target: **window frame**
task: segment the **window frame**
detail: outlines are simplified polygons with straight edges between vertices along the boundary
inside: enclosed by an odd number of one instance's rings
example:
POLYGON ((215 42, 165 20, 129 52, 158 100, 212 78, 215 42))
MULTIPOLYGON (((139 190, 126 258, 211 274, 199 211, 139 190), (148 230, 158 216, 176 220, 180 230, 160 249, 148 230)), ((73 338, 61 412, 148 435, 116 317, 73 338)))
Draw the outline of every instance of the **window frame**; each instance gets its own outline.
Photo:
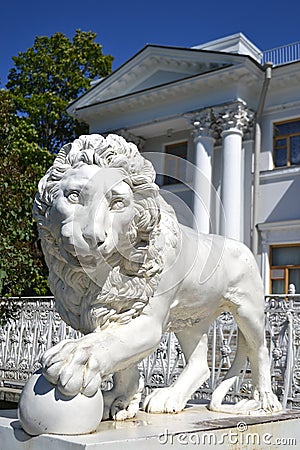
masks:
POLYGON ((270 272, 269 287, 269 291, 271 295, 275 295, 279 293, 273 293, 272 285, 272 281, 276 279, 280 279, 284 280, 284 282, 285 292, 281 295, 285 295, 288 294, 289 278, 289 270, 298 269, 300 269, 300 264, 298 265, 286 264, 287 265, 274 266, 272 263, 273 255, 272 255, 274 247, 275 248, 300 247, 300 243, 289 243, 285 244, 274 244, 270 245, 269 255, 270 261, 270 272), (273 278, 272 275, 272 271, 277 269, 282 270, 284 270, 284 278, 273 278))
MULTIPOLYGON (((181 158, 187 161, 188 159, 188 140, 183 140, 175 142, 172 143, 164 144, 164 155, 165 159, 164 164, 164 172, 168 171, 166 169, 169 155, 175 156, 179 155, 175 155, 169 151, 168 150, 181 145, 185 144, 186 148, 185 154, 183 158, 183 156, 179 156, 179 158, 181 158)), ((169 176, 164 173, 163 178, 163 185, 166 186, 171 186, 173 185, 182 183, 182 182, 178 180, 179 174, 179 166, 180 160, 176 161, 175 172, 174 177, 169 176), (172 178, 176 181, 172 182, 170 182, 170 178, 172 178)))
POLYGON ((272 152, 273 160, 273 168, 279 168, 299 166, 300 164, 295 164, 291 163, 291 138, 295 136, 300 136, 300 117, 296 118, 286 120, 273 122, 273 154, 272 152), (276 141, 286 139, 286 145, 281 147, 282 149, 285 148, 287 153, 286 158, 286 164, 281 166, 277 166, 275 163, 276 157, 275 159, 276 150, 280 150, 280 146, 276 146, 276 141), (299 122, 299 132, 286 134, 282 134, 278 136, 276 136, 275 129, 276 131, 276 126, 281 125, 288 124, 286 123, 291 123, 293 122, 299 122))

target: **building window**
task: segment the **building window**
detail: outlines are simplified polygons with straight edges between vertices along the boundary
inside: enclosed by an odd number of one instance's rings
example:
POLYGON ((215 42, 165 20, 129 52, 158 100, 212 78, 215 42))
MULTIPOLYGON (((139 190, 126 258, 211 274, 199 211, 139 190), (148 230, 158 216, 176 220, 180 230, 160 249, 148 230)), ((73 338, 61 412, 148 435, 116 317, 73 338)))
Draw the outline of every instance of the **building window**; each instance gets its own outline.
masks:
POLYGON ((166 185, 176 184, 182 182, 185 178, 186 165, 183 162, 183 160, 187 160, 187 148, 188 144, 187 141, 171 144, 165 146, 165 167, 163 184, 166 185))
POLYGON ((287 246, 279 245, 270 247, 270 268, 271 278, 270 289, 272 294, 288 294, 291 290, 291 285, 294 285, 295 291, 296 293, 300 293, 300 244, 292 245, 287 246))
POLYGON ((282 167, 287 166, 300 165, 300 118, 295 120, 286 121, 282 122, 274 123, 274 154, 273 152, 274 166, 277 167, 282 167))

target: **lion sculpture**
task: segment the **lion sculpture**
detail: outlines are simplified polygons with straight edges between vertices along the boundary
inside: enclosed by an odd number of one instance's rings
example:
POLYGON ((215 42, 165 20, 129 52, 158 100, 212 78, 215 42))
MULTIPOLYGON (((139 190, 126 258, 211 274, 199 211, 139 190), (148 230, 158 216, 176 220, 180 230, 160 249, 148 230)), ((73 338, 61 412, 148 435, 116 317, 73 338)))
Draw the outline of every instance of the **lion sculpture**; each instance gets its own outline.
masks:
POLYGON ((224 311, 232 312, 239 329, 238 349, 234 361, 225 378, 213 393, 209 409, 237 413, 249 413, 253 410, 268 413, 280 410, 281 406, 271 388, 268 352, 264 334, 264 299, 262 282, 253 255, 242 243, 219 236, 198 234, 192 229, 179 224, 173 209, 163 199, 155 182, 155 172, 151 163, 144 158, 133 143, 126 142, 122 137, 111 134, 105 138, 100 135, 83 136, 62 147, 52 166, 40 182, 34 205, 34 212, 49 273, 50 287, 55 297, 58 311, 65 322, 85 334, 81 339, 61 341, 43 355, 43 369, 45 377, 57 386, 63 394, 71 396, 81 392, 90 397, 100 388, 102 381, 113 374, 114 388, 104 393, 104 418, 124 419, 133 417, 138 410, 143 386, 137 364, 157 348, 165 331, 175 332, 186 360, 186 365, 179 377, 170 387, 154 390, 144 401, 143 408, 150 413, 174 413, 182 410, 192 395, 210 376, 207 361, 207 335, 210 324, 224 311), (253 399, 232 405, 222 405, 224 397, 239 375, 247 357, 250 361, 253 381, 253 399))

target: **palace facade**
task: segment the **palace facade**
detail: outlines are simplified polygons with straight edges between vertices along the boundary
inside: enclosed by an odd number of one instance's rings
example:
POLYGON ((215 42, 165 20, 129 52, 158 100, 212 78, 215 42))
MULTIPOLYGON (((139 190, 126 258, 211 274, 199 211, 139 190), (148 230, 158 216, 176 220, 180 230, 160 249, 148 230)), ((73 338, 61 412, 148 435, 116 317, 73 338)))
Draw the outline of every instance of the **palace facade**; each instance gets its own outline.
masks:
POLYGON ((296 43, 266 52, 260 50, 242 34, 238 33, 215 41, 189 48, 148 45, 110 75, 94 83, 88 91, 69 105, 68 113, 89 125, 90 133, 116 133, 135 143, 147 158, 151 159, 157 172, 157 182, 168 201, 172 203, 181 222, 193 226, 203 233, 214 232, 242 241, 252 249, 260 266, 267 294, 300 293, 300 44, 296 43))

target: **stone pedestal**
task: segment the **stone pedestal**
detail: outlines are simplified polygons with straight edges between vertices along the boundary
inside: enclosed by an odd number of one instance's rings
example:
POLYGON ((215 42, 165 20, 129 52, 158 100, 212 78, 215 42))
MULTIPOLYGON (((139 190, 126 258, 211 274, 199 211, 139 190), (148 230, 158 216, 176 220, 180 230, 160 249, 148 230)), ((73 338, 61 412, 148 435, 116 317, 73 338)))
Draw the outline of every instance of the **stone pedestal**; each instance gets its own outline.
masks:
POLYGON ((90 450, 123 449, 122 450, 171 448, 172 449, 193 448, 209 449, 216 448, 225 449, 242 448, 257 449, 282 448, 300 448, 300 411, 291 410, 269 416, 237 416, 211 412, 202 404, 190 404, 183 412, 173 415, 149 414, 140 411, 135 419, 122 422, 105 421, 100 424, 97 431, 93 434, 77 436, 62 436, 46 434, 36 437, 30 437, 21 429, 15 411, 0 411, 0 450, 79 450, 83 449, 90 450))

